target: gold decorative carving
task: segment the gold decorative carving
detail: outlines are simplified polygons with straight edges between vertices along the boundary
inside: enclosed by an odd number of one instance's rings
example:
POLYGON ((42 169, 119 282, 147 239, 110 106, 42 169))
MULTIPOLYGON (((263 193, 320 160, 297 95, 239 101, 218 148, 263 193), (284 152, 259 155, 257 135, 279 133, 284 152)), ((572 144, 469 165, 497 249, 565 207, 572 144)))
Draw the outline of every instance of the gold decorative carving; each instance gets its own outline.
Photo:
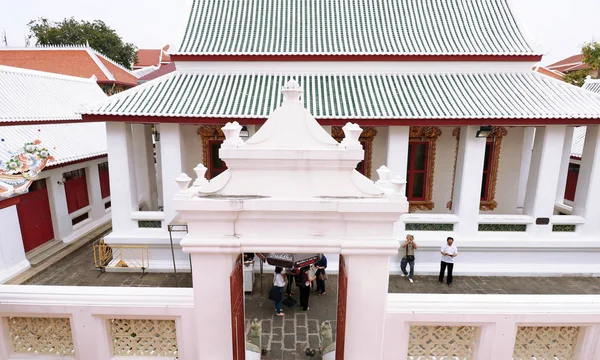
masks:
MULTIPOLYGON (((201 125, 197 130, 197 134, 201 137, 202 147, 202 160, 205 167, 209 169, 209 161, 210 147, 209 140, 225 140, 225 136, 221 129, 222 125, 201 125)), ((210 176, 210 168, 206 175, 210 176)))
POLYGON ((476 343, 478 339, 479 328, 470 326, 420 326, 411 326, 410 331, 408 354, 408 359, 444 359, 448 358, 464 360, 471 360, 474 356, 476 343))
POLYGON ((435 163, 436 153, 436 142, 442 133, 440 127, 412 127, 411 125, 409 132, 409 140, 416 141, 427 141, 429 144, 429 152, 427 173, 426 196, 425 201, 409 201, 409 212, 414 214, 417 210, 426 211, 434 210, 435 204, 432 200, 433 196, 435 163))
POLYGON ((518 327, 513 355, 514 360, 537 358, 535 359, 575 359, 575 350, 577 345, 579 332, 579 327, 566 326, 564 327, 518 327))
MULTIPOLYGON (((365 174, 364 174, 367 178, 371 177, 372 166, 373 144, 374 139, 377 134, 377 130, 373 127, 364 127, 362 132, 358 140, 365 143, 365 147, 364 149, 365 153, 364 164, 365 174)), ((341 142, 344 138, 344 134, 342 128, 343 127, 333 126, 331 132, 332 136, 336 141, 341 142)))
POLYGON ((159 356, 173 358, 178 356, 177 338, 175 321, 170 320, 130 319, 110 319, 110 324, 111 336, 113 348, 113 355, 118 356, 159 356))
MULTIPOLYGON (((494 210, 497 206, 497 202, 495 199, 497 179, 499 168, 499 163, 501 147, 503 137, 507 135, 507 131, 505 127, 500 127, 494 126, 486 141, 493 141, 492 167, 490 172, 489 195, 488 200, 480 202, 480 211, 489 211, 494 210)), ((456 142, 454 166, 452 182, 451 199, 446 205, 446 209, 452 210, 452 202, 454 191, 454 185, 456 172, 456 168, 460 135, 460 128, 455 128, 452 135, 456 137, 456 142)))
POLYGON ((69 318, 47 318, 25 317, 10 317, 8 320, 8 330, 12 343, 12 348, 15 353, 25 353, 38 355, 75 356, 75 350, 72 338, 72 333, 69 318))

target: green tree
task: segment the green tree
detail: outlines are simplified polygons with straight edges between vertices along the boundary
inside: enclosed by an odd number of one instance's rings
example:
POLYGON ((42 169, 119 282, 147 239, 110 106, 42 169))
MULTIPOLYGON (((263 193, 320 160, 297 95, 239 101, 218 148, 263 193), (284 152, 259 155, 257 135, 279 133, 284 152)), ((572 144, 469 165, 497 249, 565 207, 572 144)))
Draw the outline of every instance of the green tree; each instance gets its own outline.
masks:
POLYGON ((584 83, 586 78, 590 73, 591 72, 587 69, 582 69, 584 70, 579 70, 567 73, 563 78, 564 81, 573 85, 579 86, 579 87, 583 86, 584 83))
POLYGON ((593 41, 591 42, 585 43, 582 49, 583 58, 583 62, 589 66, 589 68, 595 72, 596 78, 600 78, 600 43, 593 41))
POLYGON ((38 18, 40 19, 30 21, 28 25, 30 30, 29 38, 36 38, 36 45, 52 45, 56 46, 65 45, 85 45, 87 41, 91 47, 127 68, 131 69, 136 60, 136 47, 130 43, 125 43, 121 37, 101 20, 95 20, 91 22, 85 21, 78 21, 73 18, 69 18, 59 22, 52 22, 45 18, 38 18))

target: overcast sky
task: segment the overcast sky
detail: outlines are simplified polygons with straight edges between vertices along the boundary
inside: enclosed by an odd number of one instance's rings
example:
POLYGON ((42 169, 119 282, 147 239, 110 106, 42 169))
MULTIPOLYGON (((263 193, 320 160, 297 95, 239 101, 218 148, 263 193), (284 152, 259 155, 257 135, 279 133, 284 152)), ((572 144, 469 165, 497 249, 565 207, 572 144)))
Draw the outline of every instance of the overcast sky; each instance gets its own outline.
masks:
MULTIPOLYGON (((0 35, 5 29, 10 46, 22 46, 28 30, 27 23, 31 20, 40 17, 45 17, 53 21, 59 21, 66 17, 90 20, 101 19, 114 29, 125 41, 130 42, 141 48, 158 48, 165 44, 173 44, 177 42, 177 37, 182 17, 183 0, 105 0, 99 1, 83 0, 0 0, 0 35)), ((517 12, 533 37, 541 44, 545 54, 542 64, 548 64, 579 52, 582 44, 593 39, 600 40, 600 0, 573 0, 569 1, 549 0, 512 0, 517 12)))

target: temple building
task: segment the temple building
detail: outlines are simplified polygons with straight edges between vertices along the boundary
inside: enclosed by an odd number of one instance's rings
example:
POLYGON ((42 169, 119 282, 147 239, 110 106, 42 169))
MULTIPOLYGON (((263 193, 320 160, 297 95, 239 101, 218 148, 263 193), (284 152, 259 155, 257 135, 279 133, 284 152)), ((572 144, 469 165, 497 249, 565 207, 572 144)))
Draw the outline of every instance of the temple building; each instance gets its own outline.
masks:
MULTIPOLYGON (((89 108, 83 115, 84 121, 106 121, 110 153, 114 159, 111 170, 124 176, 110 188, 119 195, 113 205, 113 232, 105 240, 112 244, 144 243, 150 246, 150 267, 165 270, 173 268, 168 229, 177 216, 170 201, 177 188, 172 181, 181 171, 190 174, 199 163, 206 166, 208 180, 226 171, 227 163, 218 156, 224 136, 220 128, 227 122, 238 121, 243 127, 242 136, 252 136, 282 100, 279 90, 288 79, 295 79, 304 88, 303 103, 325 129, 340 142, 344 137, 341 127, 348 122, 358 123, 363 129, 360 139, 366 153, 356 170, 374 181, 382 164, 405 181, 409 212, 401 217, 396 230, 397 238, 410 231, 422 242, 421 271, 437 271, 439 241, 451 235, 465 245, 464 270, 469 273, 502 274, 545 273, 556 253, 564 251, 567 237, 570 250, 561 261, 579 265, 560 269, 567 272, 597 273, 600 269, 593 257, 599 246, 589 237, 597 228, 585 218, 596 208, 589 199, 596 184, 585 181, 580 199, 574 199, 573 216, 555 216, 555 204, 563 202, 570 155, 570 141, 575 126, 597 124, 600 112, 599 96, 531 70, 542 54, 506 1, 469 2, 469 10, 433 1, 422 4, 385 1, 375 6, 368 2, 325 2, 318 12, 313 2, 255 0, 250 2, 195 1, 179 45, 170 54, 177 70, 89 108), (135 194, 142 194, 150 211, 140 211, 135 194), (473 24, 468 11, 488 15, 473 24), (154 162, 153 139, 156 147, 156 178, 150 164, 154 162), (500 247, 493 253, 485 251, 491 242, 500 247), (425 5, 429 16, 418 15, 425 5), (133 140, 143 131, 144 141, 133 140), (155 228, 146 228, 150 220, 155 228)), ((181 234, 174 234, 176 267, 189 269, 189 262, 177 246, 181 234)), ((585 147, 591 152, 584 170, 593 173, 594 135, 591 131, 585 147)), ((392 261, 391 272, 397 272, 399 258, 392 261)))

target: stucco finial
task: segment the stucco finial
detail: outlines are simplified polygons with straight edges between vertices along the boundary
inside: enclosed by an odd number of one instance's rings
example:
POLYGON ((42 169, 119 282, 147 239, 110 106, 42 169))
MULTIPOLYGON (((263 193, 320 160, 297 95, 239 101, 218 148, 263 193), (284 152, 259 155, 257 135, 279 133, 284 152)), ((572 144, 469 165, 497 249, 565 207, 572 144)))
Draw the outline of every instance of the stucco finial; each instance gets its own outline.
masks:
POLYGON ((224 134, 226 139, 224 141, 221 148, 234 148, 244 143, 240 136, 240 131, 242 130, 242 126, 236 121, 233 122, 229 122, 221 129, 224 134))
POLYGON ((348 122, 342 129, 345 136, 341 143, 341 144, 346 146, 347 149, 363 148, 359 140, 360 135, 363 130, 358 124, 348 122))
POLYGON ((177 183, 179 187, 179 191, 183 191, 187 189, 192 179, 186 174, 185 173, 181 173, 180 175, 175 178, 175 180, 177 183))
POLYGON ((296 80, 292 79, 291 79, 283 86, 282 91, 282 92, 284 96, 284 101, 300 101, 300 98, 303 92, 302 88, 296 80))

